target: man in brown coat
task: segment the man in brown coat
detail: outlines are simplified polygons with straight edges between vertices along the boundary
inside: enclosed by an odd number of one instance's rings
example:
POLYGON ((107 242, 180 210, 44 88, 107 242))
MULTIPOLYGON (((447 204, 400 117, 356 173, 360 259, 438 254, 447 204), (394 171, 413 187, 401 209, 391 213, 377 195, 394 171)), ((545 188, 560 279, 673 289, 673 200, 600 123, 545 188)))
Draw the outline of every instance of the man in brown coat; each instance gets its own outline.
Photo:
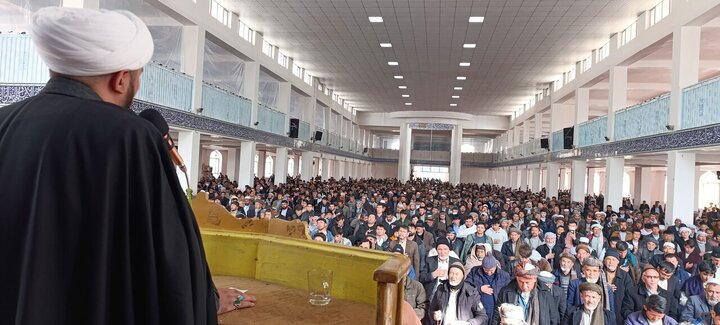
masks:
POLYGON ((420 271, 420 259, 418 247, 417 243, 413 241, 408 240, 409 231, 407 226, 401 225, 398 230, 398 240, 391 241, 388 248, 392 252, 396 245, 402 245, 404 253, 411 260, 416 276, 420 271))

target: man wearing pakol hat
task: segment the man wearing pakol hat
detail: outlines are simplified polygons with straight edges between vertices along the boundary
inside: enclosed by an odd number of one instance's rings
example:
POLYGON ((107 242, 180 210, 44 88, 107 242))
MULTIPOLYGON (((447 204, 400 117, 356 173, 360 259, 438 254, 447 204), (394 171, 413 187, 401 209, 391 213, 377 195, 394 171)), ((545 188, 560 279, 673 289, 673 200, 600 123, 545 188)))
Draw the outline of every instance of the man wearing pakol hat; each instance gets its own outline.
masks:
POLYGON ((436 289, 440 282, 447 279, 447 273, 450 265, 456 262, 460 262, 455 253, 451 250, 449 242, 443 238, 439 238, 434 249, 430 250, 420 273, 419 281, 424 285, 428 297, 432 297, 436 289))
POLYGON ((436 293, 432 296, 428 312, 428 316, 430 320, 444 324, 456 324, 461 323, 477 325, 483 325, 487 323, 488 317, 485 309, 482 303, 478 292, 475 287, 464 283, 464 267, 461 262, 456 262, 450 265, 447 276, 447 280, 442 282, 438 287, 436 293))
POLYGON ((580 285, 584 283, 591 283, 599 285, 603 289, 601 306, 614 314, 616 308, 614 294, 612 287, 608 283, 602 270, 603 264, 600 260, 594 257, 589 257, 582 262, 582 269, 583 277, 582 277, 571 282, 568 288, 568 310, 581 305, 582 304, 580 288, 580 285))
MULTIPOLYGON (((515 279, 502 289, 498 295, 496 304, 500 305, 507 303, 517 305, 522 307, 524 320, 527 324, 541 325, 548 324, 560 324, 561 316, 558 312, 558 307, 553 298, 551 290, 545 286, 539 286, 537 282, 539 272, 537 268, 528 262, 524 264, 520 264, 515 267, 515 279)), ((499 324, 500 317, 499 313, 494 313, 493 320, 490 324, 499 324)))
POLYGON ((567 297, 567 292, 570 282, 571 282, 581 276, 581 268, 576 266, 576 258, 568 253, 562 253, 559 257, 559 261, 560 265, 558 269, 554 269, 553 273, 556 278, 555 284, 556 282, 563 290, 565 294, 565 297, 567 297))
POLYGON ((217 313, 254 305, 254 298, 234 289, 220 289, 218 297, 209 271, 199 230, 176 173, 163 132, 167 132, 166 122, 155 118, 152 123, 137 116, 129 107, 139 89, 143 68, 151 59, 154 47, 150 31, 137 16, 129 12, 55 7, 46 7, 38 10, 30 19, 30 34, 35 48, 50 70, 50 79, 38 95, 2 108, 0 114, 0 179, 13 190, 5 193, 0 210, 3 220, 0 251, 3 260, 0 323, 45 324, 216 324, 217 313))
POLYGON ((614 315, 616 323, 622 324, 623 320, 621 310, 624 297, 626 292, 634 286, 634 283, 630 275, 619 267, 620 259, 620 254, 616 249, 610 248, 606 250, 605 258, 603 260, 603 270, 608 283, 612 288, 614 300, 614 315))
POLYGON ((615 315, 609 311, 603 308, 603 288, 599 285, 592 283, 583 283, 579 288, 583 304, 576 307, 572 307, 568 312, 566 324, 571 325, 598 325, 602 324, 607 325, 616 325, 615 315))
POLYGON ((468 273, 466 281, 474 286, 479 291, 481 299, 489 318, 492 319, 492 315, 495 310, 495 301, 500 290, 508 284, 511 280, 510 274, 500 268, 499 263, 493 255, 486 255, 481 264, 472 268, 468 273))

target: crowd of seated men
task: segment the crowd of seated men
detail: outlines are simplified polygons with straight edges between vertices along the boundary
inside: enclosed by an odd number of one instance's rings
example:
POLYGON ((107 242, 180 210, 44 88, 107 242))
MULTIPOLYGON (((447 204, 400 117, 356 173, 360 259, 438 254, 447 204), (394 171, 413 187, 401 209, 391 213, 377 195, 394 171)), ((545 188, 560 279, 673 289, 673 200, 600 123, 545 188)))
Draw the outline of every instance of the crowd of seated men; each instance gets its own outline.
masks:
POLYGON ((419 179, 403 183, 395 179, 337 179, 304 181, 290 176, 285 183, 275 184, 272 178, 256 178, 254 187, 241 188, 221 174, 217 177, 205 171, 198 185, 198 190, 209 192, 210 199, 224 206, 237 218, 276 218, 308 222, 312 239, 334 245, 352 246, 403 254, 411 260, 411 266, 405 288, 405 300, 414 310, 419 321, 428 324, 720 324, 720 256, 719 237, 720 223, 717 208, 708 208, 684 219, 694 219, 693 225, 676 219, 666 225, 663 207, 657 201, 651 206, 644 201, 635 207, 627 197, 620 208, 605 204, 603 196, 587 196, 583 202, 571 202, 568 192, 560 192, 558 197, 546 198, 544 190, 538 193, 488 184, 451 184, 435 180, 419 179))

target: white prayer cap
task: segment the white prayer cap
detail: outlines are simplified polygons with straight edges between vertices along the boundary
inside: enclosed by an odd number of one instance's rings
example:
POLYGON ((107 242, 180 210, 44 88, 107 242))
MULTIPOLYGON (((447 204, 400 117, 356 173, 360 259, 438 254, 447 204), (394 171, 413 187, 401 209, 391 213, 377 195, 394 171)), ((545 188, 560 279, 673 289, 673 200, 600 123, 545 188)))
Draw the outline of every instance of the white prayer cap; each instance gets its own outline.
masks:
POLYGON ((580 244, 581 243, 589 244, 590 241, 589 240, 587 237, 581 237, 579 240, 580 244))
POLYGON ((146 25, 135 15, 128 11, 95 10, 63 7, 46 7, 38 10, 31 18, 30 34, 40 56, 52 71, 69 76, 97 76, 125 70, 138 70, 148 63, 152 56, 154 48, 152 37, 146 25))
POLYGON ((535 250, 533 250, 530 257, 528 258, 532 261, 536 262, 536 263, 542 259, 542 256, 535 250))

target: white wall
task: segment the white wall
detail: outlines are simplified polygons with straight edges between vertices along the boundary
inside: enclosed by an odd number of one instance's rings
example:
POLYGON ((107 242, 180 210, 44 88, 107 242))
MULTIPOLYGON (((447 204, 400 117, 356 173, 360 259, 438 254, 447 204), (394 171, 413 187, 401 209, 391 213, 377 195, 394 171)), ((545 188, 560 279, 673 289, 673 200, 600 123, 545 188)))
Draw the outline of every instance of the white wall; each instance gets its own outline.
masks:
POLYGON ((378 178, 398 178, 398 163, 374 163, 372 167, 372 173, 371 177, 378 178))
POLYGON ((460 174, 461 183, 477 183, 481 184, 484 182, 488 182, 488 174, 489 170, 487 168, 469 167, 462 167, 460 174))

